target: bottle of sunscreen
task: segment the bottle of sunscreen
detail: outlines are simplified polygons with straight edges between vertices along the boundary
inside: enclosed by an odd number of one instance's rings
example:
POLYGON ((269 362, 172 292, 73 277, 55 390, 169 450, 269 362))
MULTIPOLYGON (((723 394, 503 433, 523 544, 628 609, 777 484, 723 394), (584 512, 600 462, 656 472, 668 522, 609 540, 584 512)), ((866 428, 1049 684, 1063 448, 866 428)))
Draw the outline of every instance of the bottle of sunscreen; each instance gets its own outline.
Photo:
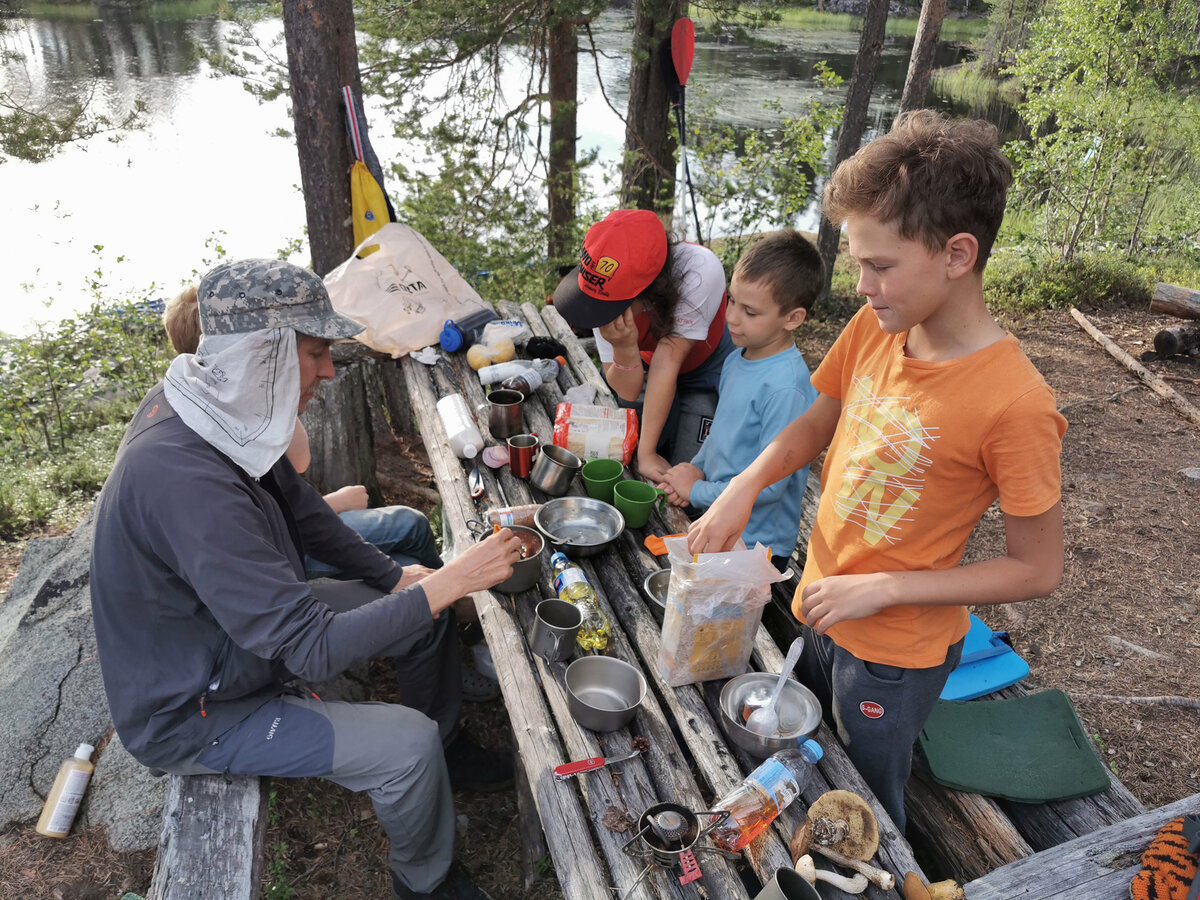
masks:
POLYGON ((66 836, 69 832, 95 767, 90 759, 95 747, 83 742, 78 748, 74 756, 64 761, 59 770, 36 826, 36 832, 46 836, 60 838, 66 836))

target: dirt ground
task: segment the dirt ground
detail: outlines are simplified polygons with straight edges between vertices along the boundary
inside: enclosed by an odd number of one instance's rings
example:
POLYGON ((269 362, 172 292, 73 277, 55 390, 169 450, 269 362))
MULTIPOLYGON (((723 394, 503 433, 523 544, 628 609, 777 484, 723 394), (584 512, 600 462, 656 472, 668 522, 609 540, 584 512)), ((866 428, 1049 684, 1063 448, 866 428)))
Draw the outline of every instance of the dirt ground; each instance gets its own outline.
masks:
MULTIPOLYGON (((1200 483, 1180 471, 1200 465, 1200 432, 1123 369, 1064 312, 1008 324, 1055 391, 1070 426, 1064 442, 1063 479, 1066 561, 1063 583, 1051 598, 1030 603, 974 610, 993 628, 1008 631, 1018 652, 1031 664, 1030 688, 1058 688, 1068 693, 1112 770, 1148 808, 1200 791, 1200 582, 1195 577, 1200 541, 1193 518, 1200 520, 1200 483)), ((331 900, 388 897, 385 843, 366 799, 319 780, 279 781, 273 784, 263 897, 331 900)), ((96 832, 76 834, 64 841, 43 841, 28 828, 0 856, 0 896, 65 900, 119 897, 124 890, 145 891, 154 854, 112 854, 96 832)), ((538 867, 550 873, 527 890, 522 880, 515 794, 457 796, 461 859, 476 881, 497 900, 560 898, 548 859, 538 867)), ((380 449, 380 474, 388 500, 426 508, 431 476, 419 441, 380 449)), ((1089 314, 1096 326, 1136 358, 1151 348, 1154 332, 1175 322, 1142 311, 1120 310, 1089 314)), ((502 703, 467 705, 468 723, 486 746, 501 747, 511 742, 502 703)), ((1195 406, 1200 407, 1200 362, 1174 360, 1145 363, 1195 406)), ((1003 552, 1003 518, 993 508, 971 538, 969 560, 1003 552)), ((813 368, 838 331, 841 323, 814 321, 802 328, 801 347, 813 368)), ((16 548, 0 549, 0 576, 16 571, 16 548)), ((388 673, 380 666, 371 681, 380 699, 387 699, 388 673)))

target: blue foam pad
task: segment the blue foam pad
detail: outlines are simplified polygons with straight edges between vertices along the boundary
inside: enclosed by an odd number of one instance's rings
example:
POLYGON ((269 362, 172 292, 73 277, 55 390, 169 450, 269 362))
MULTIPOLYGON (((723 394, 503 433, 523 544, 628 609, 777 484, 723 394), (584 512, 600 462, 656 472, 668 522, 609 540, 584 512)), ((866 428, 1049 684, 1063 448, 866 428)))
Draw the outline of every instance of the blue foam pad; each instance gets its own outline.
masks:
POLYGON ((975 615, 970 615, 970 629, 964 641, 963 653, 959 666, 951 673, 940 696, 944 700, 968 700, 988 694, 1010 685, 1028 676, 1030 670, 1028 665, 1005 641, 1001 634, 992 632, 984 622, 975 615))

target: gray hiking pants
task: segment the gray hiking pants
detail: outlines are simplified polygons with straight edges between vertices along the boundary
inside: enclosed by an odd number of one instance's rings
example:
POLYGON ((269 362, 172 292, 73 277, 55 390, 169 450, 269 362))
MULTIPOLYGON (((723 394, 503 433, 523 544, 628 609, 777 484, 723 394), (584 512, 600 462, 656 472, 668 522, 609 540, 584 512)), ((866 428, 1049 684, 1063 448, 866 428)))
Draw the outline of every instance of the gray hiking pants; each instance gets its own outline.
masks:
MULTIPOLYGON (((414 892, 429 892, 445 879, 453 856, 455 819, 452 793, 443 752, 443 741, 451 736, 458 722, 461 685, 453 612, 448 610, 417 633, 398 638, 381 656, 394 657, 401 694, 407 704, 328 702, 309 696, 283 695, 272 699, 201 751, 191 763, 168 770, 175 774, 228 774, 288 777, 323 777, 354 791, 366 791, 390 843, 389 859, 393 873, 414 892)), ((358 581, 313 585, 314 594, 337 611, 352 609, 380 596, 380 592, 358 581)))
POLYGON ((913 746, 945 685, 947 677, 957 666, 964 646, 961 640, 948 649, 946 660, 938 667, 910 669, 864 661, 838 646, 826 635, 817 635, 809 626, 804 627, 806 642, 798 668, 801 682, 812 690, 821 703, 824 719, 836 733, 851 760, 902 833, 905 827, 904 789, 911 770, 913 746))

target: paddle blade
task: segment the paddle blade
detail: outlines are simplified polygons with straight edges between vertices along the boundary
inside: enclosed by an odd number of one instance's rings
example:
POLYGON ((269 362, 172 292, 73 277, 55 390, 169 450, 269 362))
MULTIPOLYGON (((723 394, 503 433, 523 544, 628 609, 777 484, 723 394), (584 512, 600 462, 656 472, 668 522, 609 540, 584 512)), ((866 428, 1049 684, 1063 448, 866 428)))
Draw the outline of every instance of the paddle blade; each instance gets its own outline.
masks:
POLYGON ((670 42, 672 61, 676 75, 681 85, 686 85, 693 64, 695 45, 695 33, 693 21, 685 17, 677 20, 672 27, 670 42))

